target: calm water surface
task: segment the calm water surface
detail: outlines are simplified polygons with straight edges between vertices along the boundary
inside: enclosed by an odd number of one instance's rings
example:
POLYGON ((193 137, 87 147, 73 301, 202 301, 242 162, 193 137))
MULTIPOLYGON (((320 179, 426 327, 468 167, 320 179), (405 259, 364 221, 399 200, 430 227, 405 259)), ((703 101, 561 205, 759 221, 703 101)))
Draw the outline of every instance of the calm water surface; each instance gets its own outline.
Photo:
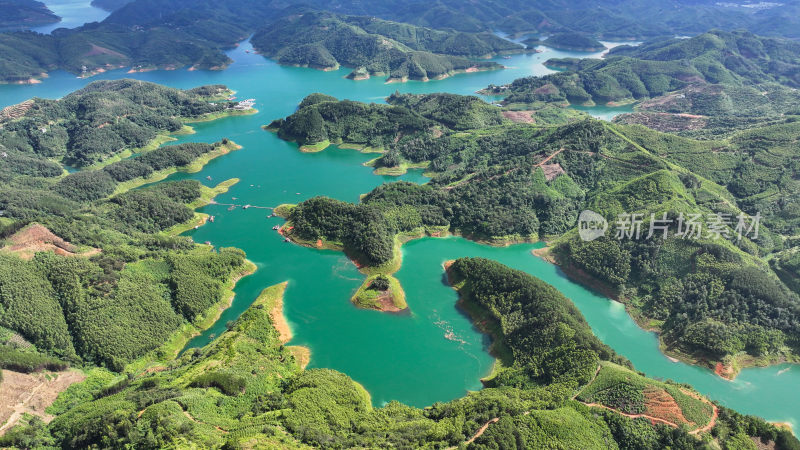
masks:
MULTIPOLYGON (((311 347, 311 367, 327 367, 345 372, 368 389, 376 406, 395 399, 418 407, 452 399, 480 387, 479 378, 489 373, 493 359, 486 353, 487 341, 455 307, 456 293, 443 282, 442 262, 467 255, 491 258, 536 276, 555 286, 580 308, 597 336, 649 375, 689 383, 712 398, 739 411, 797 425, 800 416, 795 405, 800 404, 800 367, 787 365, 743 371, 734 383, 723 380, 707 370, 668 360, 659 350, 656 336, 637 327, 620 305, 571 282, 555 267, 529 254, 536 244, 494 249, 458 238, 416 240, 403 246, 404 265, 397 275, 406 290, 410 314, 398 315, 358 310, 348 300, 364 278, 341 253, 313 250, 286 243, 271 228, 282 220, 266 218, 268 211, 257 209, 227 211, 226 206, 210 205, 202 211, 216 216, 217 220, 189 233, 198 242, 209 241, 218 246, 235 246, 244 249, 260 270, 238 282, 234 304, 211 329, 191 342, 189 346, 202 346, 224 330, 227 321, 236 319, 266 286, 289 280, 284 309, 295 334, 291 344, 311 347)), ((379 102, 396 90, 409 93, 448 92, 468 95, 491 83, 502 84, 522 76, 550 73, 541 63, 551 57, 588 55, 544 49, 543 53, 496 60, 510 68, 506 70, 456 76, 442 81, 386 84, 380 78, 357 82, 345 79, 348 69, 331 72, 282 67, 251 53, 248 43, 229 53, 236 62, 225 72, 160 71, 131 75, 122 70, 110 72, 90 80, 131 77, 182 88, 214 83, 225 84, 237 91, 238 98, 256 98, 259 114, 198 124, 194 135, 182 136, 178 142, 212 142, 228 136, 245 148, 210 162, 199 174, 177 174, 169 179, 191 178, 212 185, 235 176, 242 180, 217 201, 267 206, 300 201, 321 194, 355 203, 359 195, 396 178, 375 176, 362 164, 373 156, 334 148, 308 155, 259 127, 293 112, 301 98, 314 91, 354 100, 379 102)), ((41 84, 30 86, 0 86, 0 107, 36 96, 56 99, 90 82, 63 72, 55 72, 41 84)), ((617 113, 614 108, 588 108, 591 114, 605 118, 617 113)), ((419 171, 401 177, 409 181, 425 182, 419 171)))
POLYGON ((110 13, 100 8, 95 7, 91 5, 91 0, 42 0, 53 13, 62 18, 60 22, 39 27, 32 28, 32 30, 45 34, 49 34, 54 30, 60 28, 76 28, 86 23, 99 22, 106 18, 110 13))

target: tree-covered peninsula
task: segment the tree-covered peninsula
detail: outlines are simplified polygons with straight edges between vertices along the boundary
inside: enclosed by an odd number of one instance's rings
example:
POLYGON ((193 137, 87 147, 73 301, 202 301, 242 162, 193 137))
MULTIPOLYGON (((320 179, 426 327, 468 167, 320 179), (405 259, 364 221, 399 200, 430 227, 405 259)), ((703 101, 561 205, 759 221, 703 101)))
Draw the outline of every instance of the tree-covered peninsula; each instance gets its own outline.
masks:
POLYGON ((219 116, 249 112, 243 109, 237 109, 238 103, 226 100, 231 93, 224 85, 207 86, 185 91, 144 82, 124 79, 123 80, 95 82, 58 100, 51 100, 35 98, 0 111, 0 148, 6 155, 6 161, 14 170, 43 173, 61 173, 58 163, 79 167, 84 167, 99 163, 107 163, 109 158, 128 155, 134 150, 163 142, 168 134, 184 131, 185 122, 219 116), (32 157, 38 160, 26 167, 32 157))
MULTIPOLYGON (((367 105, 318 97, 291 116, 271 124, 281 137, 293 139, 308 147, 323 141, 381 148, 383 155, 371 163, 380 168, 426 167, 432 179, 428 184, 392 183, 376 188, 355 205, 324 198, 311 199, 292 208, 287 215, 293 233, 301 242, 332 241, 364 266, 391 273, 399 253, 396 246, 414 236, 456 233, 483 241, 502 243, 546 238, 553 244, 551 254, 573 277, 623 301, 642 326, 658 330, 669 352, 713 363, 723 361, 734 370, 737 364, 796 359, 800 305, 794 282, 782 282, 766 261, 793 246, 796 229, 791 215, 794 189, 778 176, 788 163, 778 159, 757 158, 764 185, 736 172, 744 169, 754 147, 774 155, 788 150, 786 133, 798 134, 797 122, 790 119, 762 130, 742 132, 722 143, 724 151, 710 152, 708 142, 681 138, 635 126, 616 125, 588 119, 557 126, 512 123, 496 108, 471 97, 433 96, 392 96, 388 105, 367 105), (653 217, 691 215, 738 217, 744 213, 762 216, 759 237, 719 240, 702 233, 695 241, 671 234, 667 239, 644 239, 653 217), (576 224, 580 210, 598 211, 612 226, 608 236, 588 243, 579 239, 576 224), (642 215, 642 239, 615 239, 613 227, 621 213, 642 215), (732 164, 726 173, 719 170, 722 164, 732 164), (452 107, 473 103, 474 107, 452 107)), ((785 280, 797 277, 788 263, 779 277, 785 280)), ((723 226, 726 235, 735 236, 733 222, 723 226)))
POLYGON ((56 15, 42 2, 35 0, 4 0, 0 2, 0 32, 4 31, 25 29, 38 26, 54 23, 60 21, 60 18, 56 15))
POLYGON ((605 45, 596 39, 586 34, 573 32, 564 32, 562 33, 556 33, 547 37, 544 41, 541 41, 542 44, 553 48, 572 51, 589 52, 598 52, 606 49, 605 45))
POLYGON ((440 31, 367 17, 344 16, 318 12, 309 12, 283 18, 256 33, 251 40, 257 51, 283 64, 324 69, 337 69, 340 65, 355 68, 349 78, 360 79, 376 76, 387 77, 388 81, 425 80, 445 77, 457 72, 497 69, 501 65, 491 62, 475 61, 474 58, 484 58, 498 54, 524 51, 523 47, 489 33, 471 33, 440 31))

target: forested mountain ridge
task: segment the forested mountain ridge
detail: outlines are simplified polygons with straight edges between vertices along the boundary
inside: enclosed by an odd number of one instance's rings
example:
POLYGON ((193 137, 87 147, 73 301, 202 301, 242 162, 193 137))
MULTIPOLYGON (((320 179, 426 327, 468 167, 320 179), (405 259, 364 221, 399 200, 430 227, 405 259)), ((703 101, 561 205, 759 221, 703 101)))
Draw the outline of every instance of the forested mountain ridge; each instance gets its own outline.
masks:
MULTIPOLYGON (((612 376, 627 369, 610 362, 628 365, 594 336, 580 313, 564 296, 540 280, 486 259, 460 259, 449 265, 448 274, 476 321, 503 323, 493 337, 512 350, 502 370, 490 381, 491 386, 462 398, 420 409, 393 402, 379 408, 372 406, 368 393, 346 375, 327 369, 301 370, 296 349, 282 345, 271 315, 286 285, 271 286, 214 342, 171 361, 147 357, 116 378, 96 376, 66 392, 51 409, 58 416, 48 425, 38 422, 13 428, 0 441, 1 445, 79 447, 128 445, 138 447, 200 446, 206 448, 246 448, 256 445, 279 448, 436 448, 458 446, 469 448, 538 448, 555 445, 571 448, 702 448, 706 444, 684 427, 651 424, 650 419, 632 419, 614 412, 646 407, 641 389, 657 387, 681 400, 686 415, 700 423, 709 418, 698 399, 680 397, 687 387, 659 382, 628 371, 630 381, 612 376), (606 408, 589 407, 574 397, 582 392, 606 408), (593 393, 601 388, 605 396, 593 393)), ((751 440, 783 450, 797 448, 799 444, 789 431, 780 430, 762 420, 719 407, 720 414, 713 425, 713 438, 722 445, 751 440)))
POLYGON ((631 39, 670 35, 688 35, 701 33, 713 27, 731 30, 745 28, 756 33, 792 37, 797 37, 797 13, 799 5, 793 2, 773 3, 771 8, 754 9, 711 1, 673 0, 658 2, 627 0, 610 2, 597 0, 563 1, 489 0, 465 3, 457 0, 442 0, 435 2, 407 2, 396 0, 372 4, 326 0, 315 0, 311 4, 315 7, 340 13, 376 16, 427 27, 468 31, 500 30, 510 33, 549 33, 565 31, 582 32, 606 39, 631 39))
POLYGON ((508 52, 524 51, 523 47, 488 33, 463 33, 439 31, 366 17, 341 16, 328 13, 308 12, 285 17, 256 32, 251 41, 256 50, 282 64, 306 66, 321 69, 334 69, 341 65, 356 68, 351 77, 386 76, 391 80, 414 79, 424 80, 445 76, 456 71, 500 68, 496 63, 471 61, 467 58, 486 57, 508 52))
POLYGON ((725 84, 735 86, 776 83, 792 88, 799 86, 798 71, 800 67, 800 44, 793 41, 761 37, 745 32, 712 31, 687 39, 660 40, 635 47, 623 46, 612 49, 604 59, 551 59, 546 64, 566 70, 541 77, 528 77, 519 79, 506 86, 491 87, 486 91, 505 96, 505 103, 523 103, 567 101, 574 104, 586 104, 633 101, 657 97, 693 84, 725 84))
POLYGON ((784 169, 784 161, 761 159, 760 173, 771 174, 762 184, 748 184, 749 176, 737 176, 734 167, 756 145, 775 155, 793 139, 779 137, 799 129, 791 119, 770 129, 740 133, 728 143, 730 150, 713 154, 707 143, 633 127, 586 120, 559 126, 535 126, 488 120, 497 109, 488 105, 483 120, 452 121, 463 116, 458 96, 417 96, 392 96, 389 106, 330 101, 309 102, 291 117, 272 123, 279 135, 311 146, 320 140, 381 147, 385 153, 373 163, 380 168, 413 164, 426 167, 433 178, 428 184, 393 183, 376 188, 355 205, 319 197, 297 205, 287 214, 293 232, 304 241, 326 240, 339 243, 363 264, 383 267, 395 258, 395 235, 411 236, 448 230, 478 239, 504 242, 555 237, 553 253, 566 270, 627 303, 641 324, 661 330, 667 348, 712 361, 729 360, 739 352, 774 360, 795 357, 800 336, 800 297, 779 281, 762 257, 794 245, 795 224, 790 185, 774 194, 782 200, 765 197, 784 169), (673 235, 668 239, 616 239, 612 236, 592 242, 581 242, 575 228, 580 210, 595 210, 613 224, 621 212, 642 214, 645 231, 651 215, 676 217, 680 214, 723 215, 760 214, 763 219, 757 239, 715 240, 702 235, 698 240, 681 239, 673 235), (716 157, 734 166, 727 172, 714 169, 716 157), (699 289, 710 282, 720 288, 715 293, 699 289), (765 135, 775 136, 775 140, 763 141, 765 135))
POLYGON ((64 30, 54 35, 39 35, 31 33, 13 33, 0 35, 0 82, 25 82, 51 70, 62 69, 80 74, 85 65, 89 75, 98 70, 121 67, 146 68, 176 68, 188 66, 203 69, 222 69, 232 62, 223 52, 274 21, 313 8, 341 14, 373 16, 417 26, 474 33, 500 30, 512 33, 541 33, 580 32, 607 39, 637 39, 668 35, 701 33, 711 27, 731 30, 745 28, 757 33, 797 38, 798 21, 797 4, 782 4, 766 9, 736 8, 710 2, 691 2, 676 0, 656 3, 638 0, 627 0, 610 5, 602 0, 584 0, 578 4, 561 0, 531 3, 518 0, 483 0, 466 4, 452 0, 409 3, 394 0, 368 6, 355 1, 336 2, 317 0, 308 3, 250 0, 221 3, 208 0, 135 0, 117 9, 100 24, 91 24, 72 30, 64 30))
POLYGON ((45 4, 36 0, 2 0, 0 3, 0 31, 4 31, 16 29, 23 29, 57 22, 61 19, 45 6, 45 4))

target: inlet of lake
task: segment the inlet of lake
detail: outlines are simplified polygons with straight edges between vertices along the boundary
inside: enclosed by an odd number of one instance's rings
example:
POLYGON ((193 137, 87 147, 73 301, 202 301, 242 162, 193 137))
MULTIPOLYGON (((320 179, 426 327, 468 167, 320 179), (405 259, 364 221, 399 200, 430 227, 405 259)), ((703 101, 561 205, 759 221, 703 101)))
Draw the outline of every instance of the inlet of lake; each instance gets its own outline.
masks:
MULTIPOLYGON (((743 370, 735 381, 725 381, 706 369, 668 360, 659 350, 657 336, 639 328, 621 305, 568 280, 558 268, 530 254, 539 244, 524 244, 501 248, 483 246, 460 238, 423 238, 403 245, 403 265, 397 276, 405 288, 410 314, 391 314, 356 309, 348 300, 364 278, 342 253, 309 249, 285 242, 272 228, 283 221, 267 217, 269 211, 209 205, 201 211, 216 216, 216 220, 188 233, 195 241, 242 248, 259 270, 237 283, 235 301, 216 324, 189 344, 200 347, 224 331, 226 322, 236 319, 265 287, 288 280, 284 310, 295 336, 290 344, 311 348, 311 366, 340 370, 362 384, 371 394, 376 406, 394 400, 420 407, 453 399, 482 387, 479 379, 489 373, 494 359, 487 353, 487 340, 456 307, 457 293, 444 283, 442 262, 459 257, 476 256, 491 258, 545 280, 573 301, 584 314, 595 334, 649 376, 688 383, 711 398, 738 411, 797 426, 800 420, 800 367, 785 365, 743 370)), ((111 71, 86 80, 64 72, 54 72, 39 85, 0 85, 0 108, 34 97, 59 98, 97 79, 134 78, 185 89, 206 84, 224 84, 236 91, 239 99, 255 98, 260 113, 197 124, 193 135, 181 136, 176 142, 213 142, 228 137, 244 148, 211 161, 200 173, 172 175, 171 180, 190 178, 212 185, 234 177, 242 180, 216 201, 269 207, 284 203, 296 203, 319 194, 353 202, 376 186, 398 178, 372 175, 372 169, 361 165, 374 156, 332 147, 320 153, 300 153, 294 143, 285 142, 260 127, 293 112, 301 99, 313 91, 365 102, 381 102, 396 90, 402 93, 446 92, 470 95, 491 83, 499 85, 524 76, 550 73, 542 63, 549 58, 598 56, 542 48, 544 52, 496 59, 508 69, 457 75, 440 81, 387 84, 380 77, 357 82, 343 78, 350 70, 326 71, 281 66, 254 53, 247 42, 229 53, 235 62, 225 71, 162 71, 128 74, 126 69, 111 71)), ((596 107, 583 110, 605 119, 632 109, 596 107)), ((421 183, 427 180, 419 171, 412 171, 400 179, 421 183)))

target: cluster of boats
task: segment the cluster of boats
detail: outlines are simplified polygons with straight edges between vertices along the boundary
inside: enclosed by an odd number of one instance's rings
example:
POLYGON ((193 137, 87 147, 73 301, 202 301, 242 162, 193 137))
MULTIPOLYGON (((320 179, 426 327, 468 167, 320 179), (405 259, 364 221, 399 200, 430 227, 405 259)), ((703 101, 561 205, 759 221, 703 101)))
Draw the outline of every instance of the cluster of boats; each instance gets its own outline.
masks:
POLYGON ((242 101, 240 101, 235 107, 234 105, 234 109, 239 110, 245 110, 250 109, 254 106, 255 102, 255 99, 247 99, 242 101))

